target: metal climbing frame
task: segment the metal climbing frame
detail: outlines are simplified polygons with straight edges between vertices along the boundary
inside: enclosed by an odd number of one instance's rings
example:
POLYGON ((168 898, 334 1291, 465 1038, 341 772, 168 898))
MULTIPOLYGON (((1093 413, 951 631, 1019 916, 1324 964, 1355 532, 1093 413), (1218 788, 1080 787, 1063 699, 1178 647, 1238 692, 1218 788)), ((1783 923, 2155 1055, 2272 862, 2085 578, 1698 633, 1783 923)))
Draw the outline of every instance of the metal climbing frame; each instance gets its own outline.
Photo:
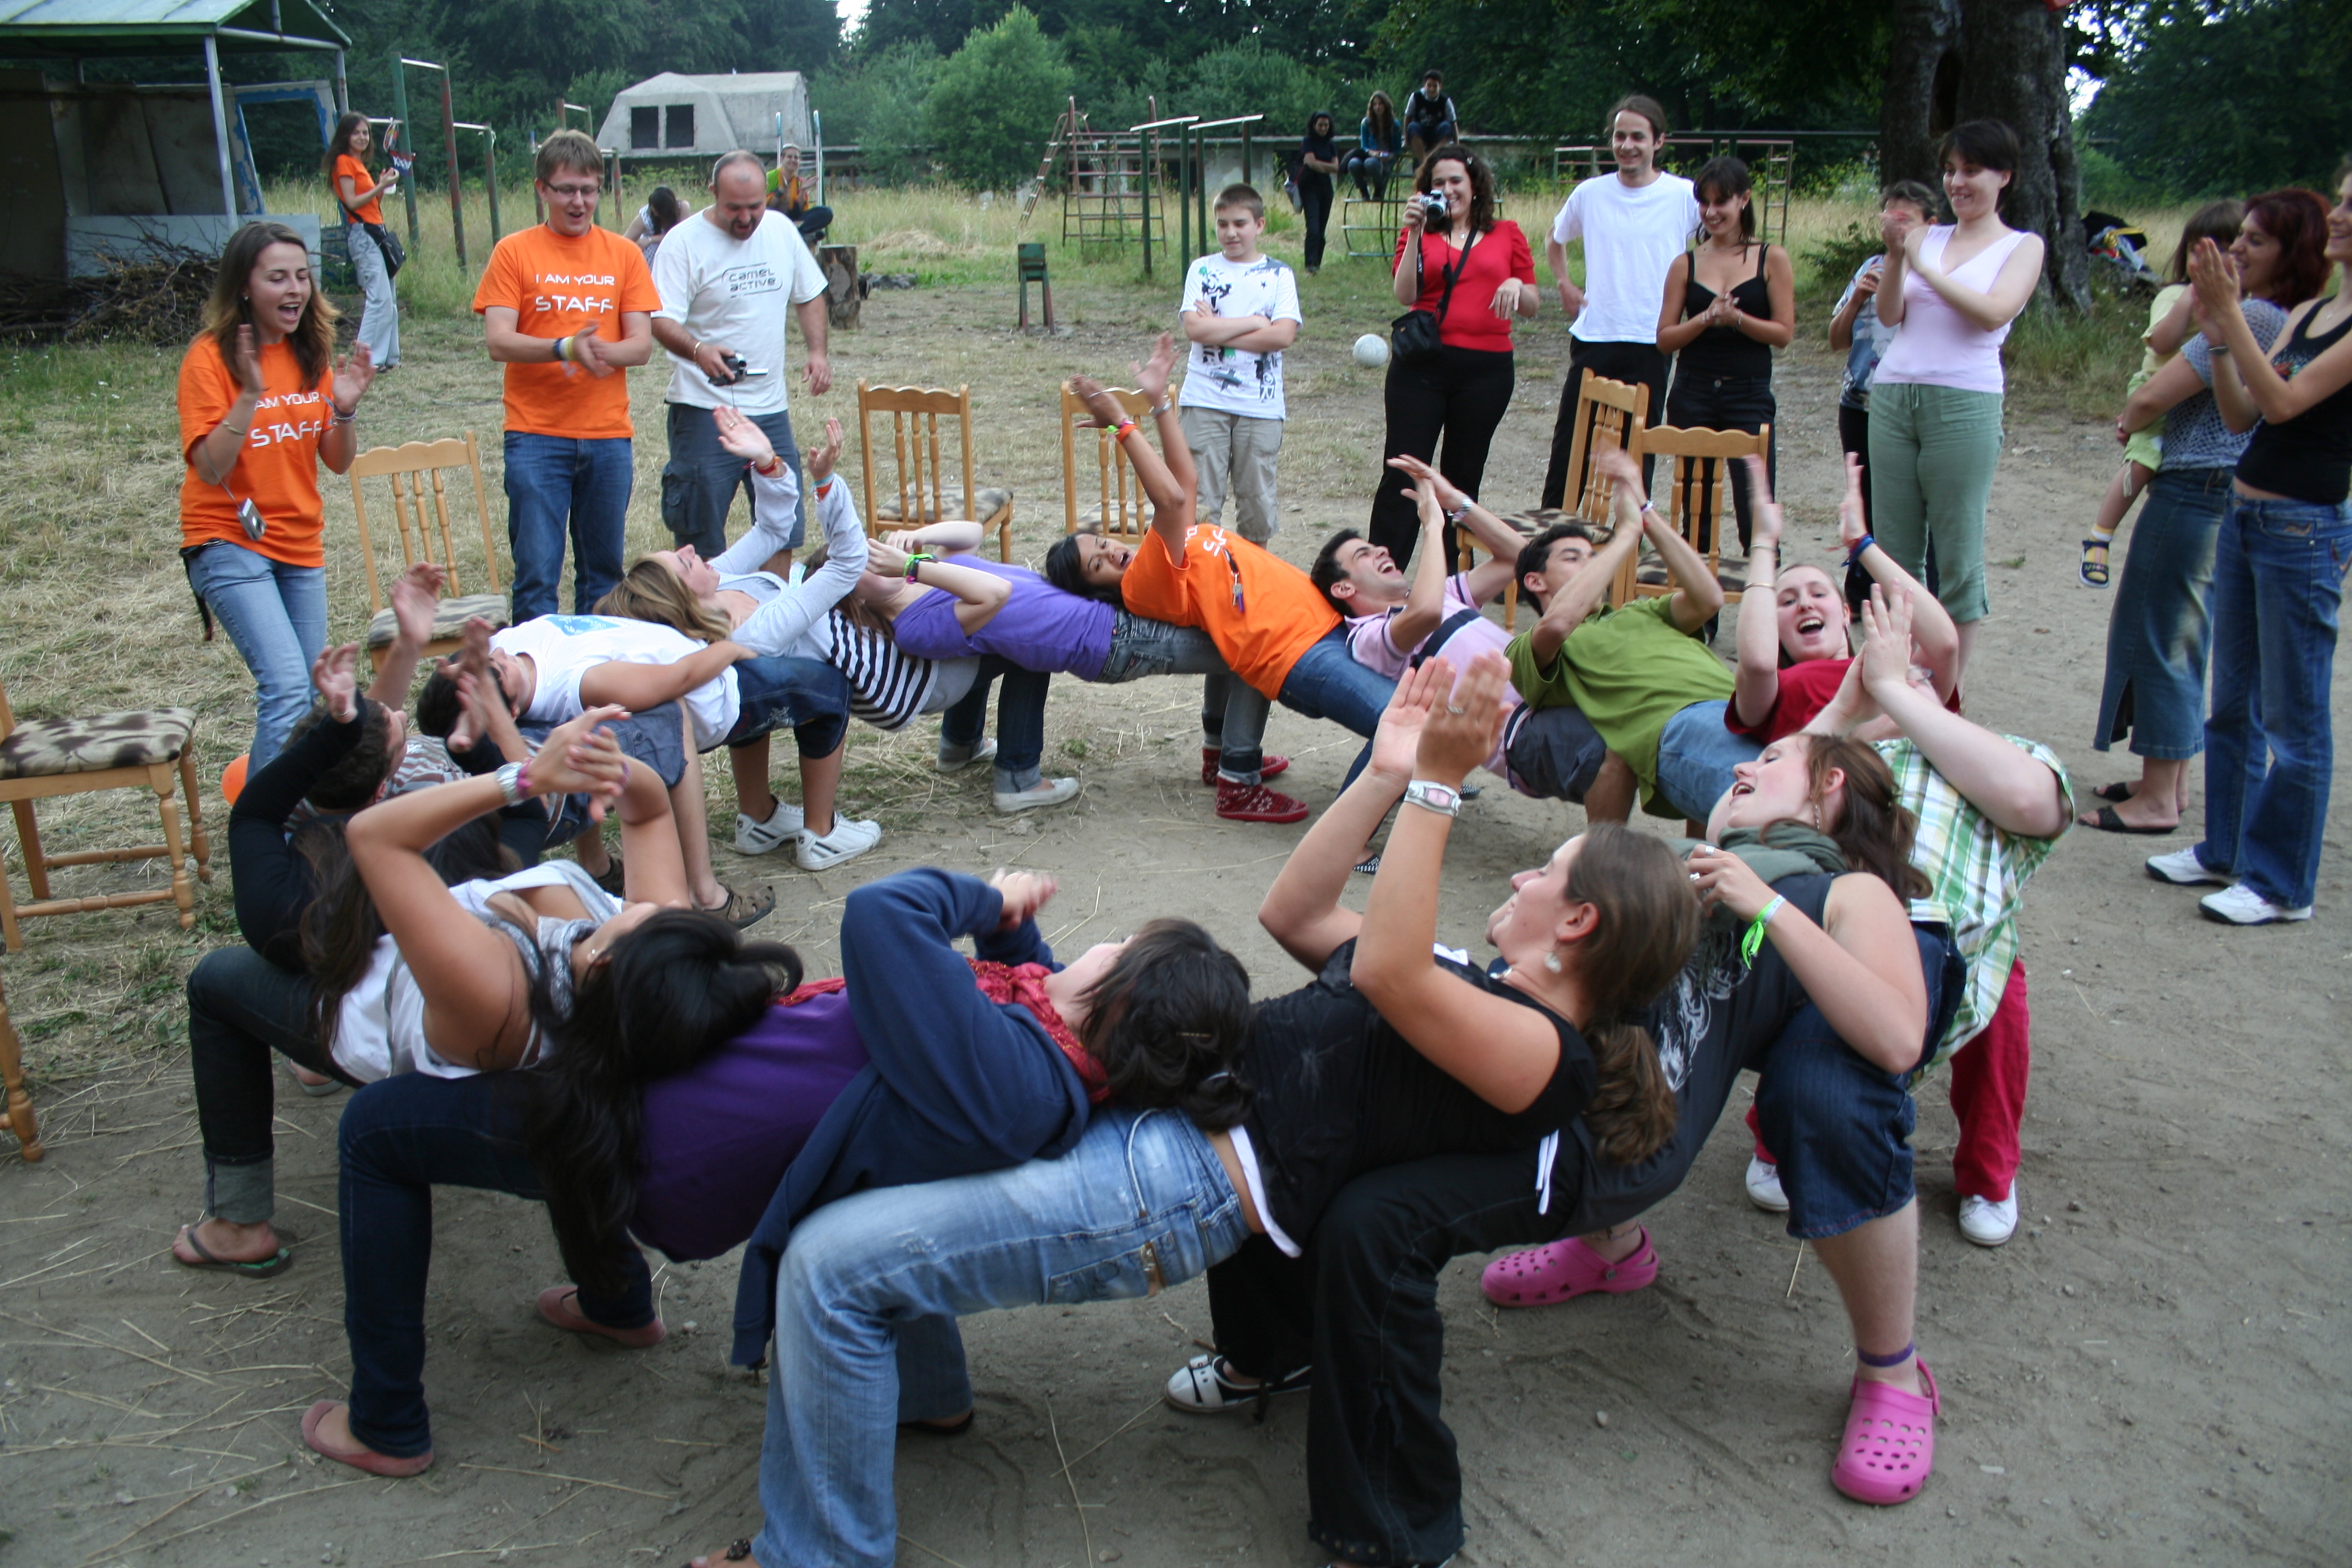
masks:
MULTIPOLYGON (((1793 175, 1793 138, 1703 132, 1668 137, 1662 147, 1661 163, 1674 165, 1676 173, 1692 173, 1705 160, 1726 153, 1738 157, 1749 166, 1754 187, 1759 236, 1763 241, 1786 244, 1793 175)), ((1591 144, 1563 144, 1554 148, 1556 183, 1563 194, 1575 184, 1614 170, 1613 155, 1607 147, 1591 144)))
POLYGON ((1156 121, 1121 132, 1094 132, 1073 103, 1058 124, 1040 176, 1050 173, 1055 161, 1062 164, 1063 240, 1081 248, 1142 241, 1148 249, 1152 228, 1167 233, 1162 199, 1153 189, 1151 162, 1158 156, 1158 131, 1171 121, 1156 121))

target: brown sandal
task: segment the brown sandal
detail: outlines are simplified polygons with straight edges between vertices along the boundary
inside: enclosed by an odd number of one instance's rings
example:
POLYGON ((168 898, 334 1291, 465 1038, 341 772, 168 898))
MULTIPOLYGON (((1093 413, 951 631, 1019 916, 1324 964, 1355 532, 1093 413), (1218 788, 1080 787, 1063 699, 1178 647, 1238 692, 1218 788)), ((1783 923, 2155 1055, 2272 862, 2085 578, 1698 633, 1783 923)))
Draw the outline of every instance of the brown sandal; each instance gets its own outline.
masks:
POLYGON ((709 911, 717 914, 739 929, 747 928, 772 914, 776 901, 772 887, 761 885, 756 894, 748 894, 741 889, 726 884, 720 884, 728 898, 724 904, 709 911))

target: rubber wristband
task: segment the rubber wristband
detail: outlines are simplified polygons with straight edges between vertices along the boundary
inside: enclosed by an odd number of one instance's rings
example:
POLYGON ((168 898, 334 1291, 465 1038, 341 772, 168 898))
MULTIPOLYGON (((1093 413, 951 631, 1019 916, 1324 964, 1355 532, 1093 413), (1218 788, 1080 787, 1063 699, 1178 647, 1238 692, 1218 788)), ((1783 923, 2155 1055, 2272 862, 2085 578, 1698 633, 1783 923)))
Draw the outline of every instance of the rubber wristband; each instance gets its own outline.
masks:
POLYGON ((1744 967, 1751 967, 1765 940, 1767 927, 1786 902, 1785 898, 1776 894, 1769 903, 1763 907, 1748 924, 1740 942, 1740 951, 1744 967))
POLYGON ((1124 440, 1137 430, 1138 426, 1135 421, 1130 418, 1123 420, 1114 430, 1114 440, 1124 440))
POLYGON ((552 360, 558 363, 568 363, 569 356, 566 352, 567 338, 560 336, 552 342, 552 360))
POLYGON ((763 477, 774 477, 784 466, 781 458, 772 453, 770 458, 764 464, 757 463, 752 465, 753 471, 763 477))
POLYGON ((1874 535, 1867 532, 1849 550, 1845 563, 1850 567, 1859 564, 1860 559, 1868 550, 1876 544, 1874 535))
POLYGON ((1916 1354, 1916 1342, 1910 1342, 1899 1352, 1890 1356, 1884 1357, 1874 1355, 1856 1347, 1857 1360, 1865 1365, 1881 1370, 1890 1369, 1902 1365, 1916 1354))
POLYGON ((911 584, 917 581, 917 573, 921 565, 927 563, 936 563, 938 558, 934 554, 928 552, 919 552, 908 557, 905 572, 905 580, 911 584))

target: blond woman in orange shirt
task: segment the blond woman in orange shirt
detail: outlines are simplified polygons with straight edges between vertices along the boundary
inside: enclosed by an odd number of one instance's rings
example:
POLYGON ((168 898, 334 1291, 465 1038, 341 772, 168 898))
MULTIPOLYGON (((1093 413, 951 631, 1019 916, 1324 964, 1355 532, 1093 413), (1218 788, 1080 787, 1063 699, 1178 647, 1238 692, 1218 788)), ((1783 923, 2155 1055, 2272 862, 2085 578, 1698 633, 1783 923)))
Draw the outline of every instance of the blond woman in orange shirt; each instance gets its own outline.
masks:
POLYGON ((215 616, 257 681, 257 710, 248 767, 257 772, 273 758, 310 703, 310 668, 325 646, 327 616, 318 463, 345 473, 359 450, 352 421, 375 372, 364 342, 341 362, 333 358, 335 310, 314 288, 307 248, 298 233, 282 224, 264 221, 243 225, 226 243, 201 332, 184 354, 177 383, 182 446, 187 467, 181 491, 184 563, 205 615, 207 639, 215 616))

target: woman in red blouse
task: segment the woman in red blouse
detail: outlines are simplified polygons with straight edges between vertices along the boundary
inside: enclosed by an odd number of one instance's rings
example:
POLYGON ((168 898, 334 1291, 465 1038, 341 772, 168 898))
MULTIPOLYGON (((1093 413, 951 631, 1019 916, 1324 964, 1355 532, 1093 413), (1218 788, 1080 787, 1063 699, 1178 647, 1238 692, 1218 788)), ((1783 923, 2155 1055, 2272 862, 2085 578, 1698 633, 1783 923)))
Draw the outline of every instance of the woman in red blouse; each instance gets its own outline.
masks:
MULTIPOLYGON (((1405 475, 1386 461, 1402 455, 1433 462, 1447 481, 1475 499, 1494 433, 1509 404, 1514 384, 1513 321, 1534 316, 1539 305, 1529 244, 1516 223, 1495 218, 1495 183, 1487 163, 1457 142, 1434 149, 1421 165, 1398 241, 1393 271, 1394 297, 1402 307, 1440 314, 1440 349, 1415 361, 1391 357, 1385 389, 1387 431, 1382 472, 1367 531, 1402 567, 1410 562, 1419 531, 1414 498, 1405 475)), ((1450 522, 1444 534, 1449 559, 1456 545, 1450 522)))

